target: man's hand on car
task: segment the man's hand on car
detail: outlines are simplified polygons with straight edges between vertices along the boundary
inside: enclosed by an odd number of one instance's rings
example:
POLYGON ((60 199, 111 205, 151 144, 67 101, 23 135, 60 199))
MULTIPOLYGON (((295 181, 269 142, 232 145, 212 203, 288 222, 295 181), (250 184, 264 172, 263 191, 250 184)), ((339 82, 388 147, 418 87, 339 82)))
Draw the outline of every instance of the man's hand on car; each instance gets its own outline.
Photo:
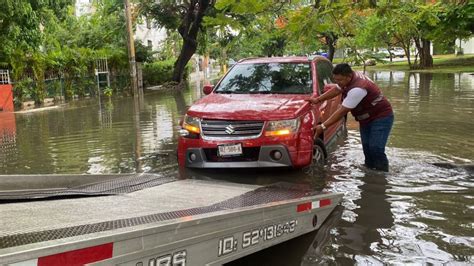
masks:
POLYGON ((319 97, 310 97, 305 100, 309 102, 312 104, 317 104, 321 102, 319 97))
POLYGON ((319 136, 320 135, 322 134, 324 130, 321 124, 320 124, 316 126, 315 129, 314 139, 317 139, 319 136))

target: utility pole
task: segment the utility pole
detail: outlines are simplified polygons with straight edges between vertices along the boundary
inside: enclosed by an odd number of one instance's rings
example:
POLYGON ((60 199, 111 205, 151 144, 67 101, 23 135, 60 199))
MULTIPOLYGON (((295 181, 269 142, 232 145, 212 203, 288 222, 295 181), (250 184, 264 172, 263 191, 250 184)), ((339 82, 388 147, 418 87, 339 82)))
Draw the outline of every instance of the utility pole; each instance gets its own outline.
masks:
POLYGON ((135 56, 135 51, 134 40, 132 24, 131 15, 130 5, 129 0, 124 0, 125 8, 125 15, 127 32, 128 40, 128 50, 130 69, 131 84, 132 90, 133 95, 138 95, 137 72, 135 56))

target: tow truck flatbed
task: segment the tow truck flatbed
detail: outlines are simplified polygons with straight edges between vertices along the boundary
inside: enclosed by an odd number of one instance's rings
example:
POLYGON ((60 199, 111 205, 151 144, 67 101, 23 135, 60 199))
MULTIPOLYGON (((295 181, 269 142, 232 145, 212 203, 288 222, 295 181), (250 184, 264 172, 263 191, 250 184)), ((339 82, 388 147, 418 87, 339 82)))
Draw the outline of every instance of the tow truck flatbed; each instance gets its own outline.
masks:
POLYGON ((163 182, 159 185, 128 193, 101 197, 69 198, 58 200, 14 202, 0 203, 0 265, 67 265, 78 264, 101 265, 220 265, 318 229, 331 212, 341 200, 343 194, 333 193, 316 193, 308 189, 291 185, 280 185, 262 186, 187 179, 163 182))

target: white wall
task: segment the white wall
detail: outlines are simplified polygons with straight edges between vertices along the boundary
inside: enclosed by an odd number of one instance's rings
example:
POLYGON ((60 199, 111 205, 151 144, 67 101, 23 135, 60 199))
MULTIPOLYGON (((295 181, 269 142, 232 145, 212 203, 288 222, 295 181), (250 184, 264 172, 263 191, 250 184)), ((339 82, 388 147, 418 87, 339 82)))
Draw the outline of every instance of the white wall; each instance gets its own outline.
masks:
POLYGON ((76 0, 75 7, 75 16, 79 17, 83 15, 90 14, 94 12, 91 2, 91 0, 76 0))
POLYGON ((459 47, 460 45, 464 53, 465 54, 474 54, 474 37, 472 37, 466 41, 460 41, 458 38, 455 43, 456 47, 456 54, 459 49, 459 47))
POLYGON ((162 28, 157 28, 153 26, 150 28, 147 27, 146 22, 143 23, 136 26, 135 35, 135 39, 141 41, 143 45, 147 46, 149 41, 153 42, 152 43, 152 50, 155 51, 159 49, 160 48, 160 44, 165 40, 166 36, 166 31, 162 28))

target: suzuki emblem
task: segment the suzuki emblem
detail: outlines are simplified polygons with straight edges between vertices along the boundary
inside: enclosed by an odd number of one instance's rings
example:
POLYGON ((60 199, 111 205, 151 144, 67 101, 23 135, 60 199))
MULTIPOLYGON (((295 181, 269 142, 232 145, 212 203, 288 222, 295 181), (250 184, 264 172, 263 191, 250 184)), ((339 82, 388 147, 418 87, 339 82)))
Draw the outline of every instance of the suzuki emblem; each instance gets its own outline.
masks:
POLYGON ((225 129, 225 131, 227 134, 231 134, 235 133, 235 130, 233 126, 232 125, 228 125, 225 129))

